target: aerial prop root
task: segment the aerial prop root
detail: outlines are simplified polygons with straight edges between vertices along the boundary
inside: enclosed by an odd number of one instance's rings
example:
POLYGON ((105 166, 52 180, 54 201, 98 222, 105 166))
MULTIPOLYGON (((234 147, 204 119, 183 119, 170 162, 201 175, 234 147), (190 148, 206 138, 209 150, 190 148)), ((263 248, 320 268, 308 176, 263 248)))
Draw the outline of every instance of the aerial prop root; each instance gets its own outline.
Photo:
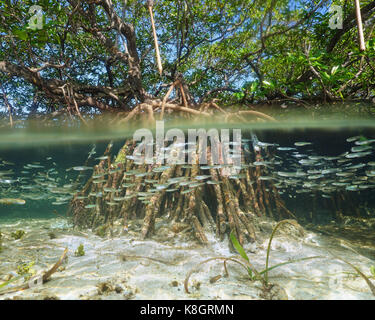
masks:
MULTIPOLYGON (((94 166, 93 175, 87 182, 81 191, 75 194, 71 202, 70 211, 75 226, 82 227, 96 228, 106 226, 112 226, 116 220, 122 219, 125 230, 132 219, 143 219, 143 224, 141 230, 141 238, 147 238, 155 234, 155 222, 157 218, 165 218, 172 223, 179 222, 187 223, 191 228, 196 239, 203 244, 208 243, 207 232, 215 232, 217 237, 221 240, 232 231, 241 243, 256 241, 256 232, 255 217, 266 215, 279 219, 291 217, 277 192, 266 192, 265 189, 270 188, 271 181, 262 181, 258 184, 252 183, 258 179, 257 169, 252 167, 246 167, 242 169, 241 177, 233 178, 224 174, 225 169, 221 165, 217 168, 212 167, 211 156, 208 157, 210 169, 203 169, 196 163, 190 166, 175 164, 168 165, 166 170, 162 165, 137 165, 132 159, 126 158, 134 153, 135 142, 129 139, 120 150, 116 158, 111 160, 112 143, 109 145, 98 165, 94 166), (181 178, 187 183, 180 185, 180 182, 169 184, 170 179, 181 178), (162 188, 157 192, 149 192, 156 187, 162 188), (209 178, 201 180, 206 174, 209 178)), ((209 146, 207 152, 210 156, 209 146)))
POLYGON ((121 124, 128 123, 136 118, 145 119, 152 121, 154 120, 154 114, 159 111, 160 115, 158 119, 163 120, 166 109, 173 113, 177 112, 191 116, 206 119, 213 116, 224 116, 225 122, 230 122, 233 118, 240 122, 257 121, 266 121, 277 122, 276 119, 262 112, 251 110, 237 111, 239 112, 231 111, 227 111, 218 105, 216 100, 209 102, 205 102, 197 106, 189 105, 186 100, 180 80, 175 80, 170 86, 166 94, 162 100, 158 99, 149 99, 135 106, 132 111, 125 113, 118 122, 121 124), (174 88, 179 88, 183 99, 182 103, 174 102, 176 101, 168 100, 174 88))

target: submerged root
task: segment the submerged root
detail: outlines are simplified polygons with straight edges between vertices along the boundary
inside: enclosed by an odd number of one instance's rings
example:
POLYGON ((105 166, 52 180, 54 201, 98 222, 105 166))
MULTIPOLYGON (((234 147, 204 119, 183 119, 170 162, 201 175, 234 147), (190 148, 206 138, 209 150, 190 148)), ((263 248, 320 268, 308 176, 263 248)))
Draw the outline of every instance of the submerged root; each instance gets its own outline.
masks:
POLYGON ((328 252, 336 259, 345 263, 355 270, 359 275, 360 276, 363 278, 370 289, 373 295, 375 296, 375 286, 363 272, 357 267, 343 258, 339 257, 330 251, 328 252))
MULTIPOLYGON (((103 155, 109 157, 102 160, 94 168, 93 174, 81 191, 74 196, 70 208, 70 212, 73 217, 73 221, 76 226, 94 228, 105 225, 111 226, 116 220, 121 219, 125 230, 131 220, 141 218, 144 222, 140 233, 143 239, 152 236, 155 232, 155 222, 157 218, 164 218, 172 222, 184 222, 190 224, 196 239, 203 244, 208 243, 207 232, 214 232, 219 239, 223 240, 225 236, 233 232, 241 244, 245 242, 254 242, 256 238, 254 222, 254 216, 267 216, 278 219, 289 218, 291 214, 287 209, 271 181, 259 181, 263 168, 244 165, 239 173, 224 165, 213 165, 210 155, 210 147, 206 147, 209 161, 207 166, 199 166, 196 158, 191 165, 168 164, 164 166, 151 164, 137 165, 132 158, 136 146, 134 141, 128 140, 120 150, 116 158, 111 160, 111 143, 103 155)), ((251 163, 260 157, 255 153, 252 159, 247 159, 251 163)))
MULTIPOLYGON (((68 251, 67 247, 57 262, 47 271, 39 278, 43 281, 41 281, 42 284, 50 280, 51 275, 57 271, 60 266, 63 262, 67 254, 68 251)), ((28 283, 13 288, 0 291, 0 295, 11 293, 28 289, 34 286, 35 284, 36 286, 35 281, 31 280, 27 282, 28 283)))
POLYGON ((224 262, 224 266, 225 274, 227 277, 229 275, 226 264, 228 260, 236 263, 240 265, 247 271, 249 266, 251 268, 253 272, 257 272, 255 268, 248 262, 246 261, 242 261, 237 258, 231 257, 214 257, 208 259, 201 262, 193 268, 188 272, 184 282, 184 288, 186 293, 190 295, 189 288, 189 280, 192 274, 197 272, 202 266, 202 265, 212 261, 219 260, 223 261, 224 262))

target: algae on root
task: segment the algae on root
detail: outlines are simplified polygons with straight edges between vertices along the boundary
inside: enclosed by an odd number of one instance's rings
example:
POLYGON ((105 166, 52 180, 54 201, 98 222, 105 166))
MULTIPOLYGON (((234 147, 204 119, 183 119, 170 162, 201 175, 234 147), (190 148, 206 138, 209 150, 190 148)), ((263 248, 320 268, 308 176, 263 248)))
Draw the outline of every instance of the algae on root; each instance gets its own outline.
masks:
POLYGON ((24 277, 25 281, 27 281, 33 276, 36 274, 35 270, 31 268, 34 266, 35 262, 36 261, 33 261, 29 263, 24 263, 20 265, 17 266, 17 274, 24 277))
POLYGON ((106 223, 105 225, 102 225, 96 228, 94 232, 95 234, 96 235, 102 238, 105 238, 107 235, 108 229, 109 231, 109 227, 106 223))
POLYGON ((16 231, 11 233, 11 236, 16 240, 18 240, 22 238, 26 233, 26 232, 22 230, 18 230, 16 231))
POLYGON ((50 239, 56 239, 57 236, 56 235, 54 232, 49 232, 48 235, 50 239))

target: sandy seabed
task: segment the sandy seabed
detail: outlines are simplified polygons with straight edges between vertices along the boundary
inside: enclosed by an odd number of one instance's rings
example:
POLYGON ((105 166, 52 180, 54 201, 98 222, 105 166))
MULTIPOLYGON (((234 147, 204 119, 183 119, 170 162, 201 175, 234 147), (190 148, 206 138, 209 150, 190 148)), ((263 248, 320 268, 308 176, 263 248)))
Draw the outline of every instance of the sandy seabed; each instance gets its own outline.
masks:
MULTIPOLYGON (((208 245, 203 246, 195 241, 182 225, 165 224, 162 220, 156 222, 156 236, 149 240, 141 240, 139 236, 141 223, 136 222, 129 226, 129 231, 124 233, 119 225, 109 237, 102 238, 89 231, 74 230, 66 219, 28 219, 0 220, 3 250, 0 254, 0 284, 16 275, 17 266, 34 261, 33 270, 40 275, 51 267, 61 256, 65 248, 68 248, 67 258, 57 272, 52 275, 50 281, 38 286, 21 291, 0 295, 0 299, 140 299, 170 300, 175 299, 243 299, 252 300, 265 298, 260 281, 250 282, 246 272, 239 264, 228 262, 229 276, 224 277, 223 261, 210 261, 192 274, 189 281, 189 293, 185 292, 184 281, 189 271, 201 262, 212 257, 232 257, 236 254, 230 251, 227 238, 221 242, 210 236, 208 245), (14 240, 10 233, 22 229, 27 233, 19 240, 14 240), (82 256, 75 256, 75 252, 81 243, 86 253, 82 256)), ((281 287, 283 293, 265 297, 269 299, 375 299, 368 285, 352 268, 343 262, 334 258, 331 254, 341 257, 355 265, 370 278, 370 267, 375 265, 375 261, 359 253, 354 246, 332 237, 308 231, 302 236, 281 228, 273 240, 270 258, 270 266, 290 260, 316 256, 322 257, 285 265, 269 271, 269 281, 281 287)), ((256 242, 245 246, 246 251, 252 264, 261 272, 265 267, 268 238, 274 223, 265 219, 260 225, 263 232, 256 242)), ((10 289, 22 283, 21 279, 0 290, 10 289)))

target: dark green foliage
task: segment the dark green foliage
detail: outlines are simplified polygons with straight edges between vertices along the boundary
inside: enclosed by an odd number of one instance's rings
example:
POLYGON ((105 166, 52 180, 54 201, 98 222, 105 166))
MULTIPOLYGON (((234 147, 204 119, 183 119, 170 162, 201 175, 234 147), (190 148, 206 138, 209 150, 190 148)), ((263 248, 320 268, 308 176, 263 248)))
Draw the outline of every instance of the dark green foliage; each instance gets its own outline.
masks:
POLYGON ((171 2, 164 0, 157 1, 153 7, 164 72, 160 78, 155 66, 154 49, 149 14, 142 1, 120 1, 63 1, 50 0, 37 2, 43 8, 43 28, 34 30, 29 27, 31 1, 0 2, 0 47, 0 63, 10 63, 0 67, 0 76, 4 92, 10 96, 14 114, 35 113, 38 108, 47 114, 68 105, 61 86, 72 86, 74 92, 90 97, 95 100, 77 99, 81 113, 91 114, 111 110, 129 111, 138 102, 144 100, 146 91, 152 98, 163 98, 169 83, 181 74, 190 90, 191 97, 197 102, 208 101, 214 98, 220 99, 222 105, 244 105, 268 102, 314 105, 318 102, 350 100, 371 102, 375 95, 375 79, 374 2, 369 0, 361 2, 366 44, 366 52, 359 52, 353 2, 331 1, 278 1, 268 0, 242 1, 234 0, 219 2, 215 0, 201 1, 188 0, 171 2), (344 29, 330 29, 329 22, 333 15, 329 10, 331 4, 343 5, 344 29), (113 22, 107 12, 113 13, 126 23, 126 30, 120 30, 113 22), (127 41, 129 53, 135 64, 131 66, 125 54, 124 40, 127 41), (132 67, 139 69, 139 75, 134 74, 132 67), (44 81, 39 81, 37 71, 44 81), (23 64, 28 69, 19 69, 23 64), (58 80, 57 84, 49 80, 58 80))

